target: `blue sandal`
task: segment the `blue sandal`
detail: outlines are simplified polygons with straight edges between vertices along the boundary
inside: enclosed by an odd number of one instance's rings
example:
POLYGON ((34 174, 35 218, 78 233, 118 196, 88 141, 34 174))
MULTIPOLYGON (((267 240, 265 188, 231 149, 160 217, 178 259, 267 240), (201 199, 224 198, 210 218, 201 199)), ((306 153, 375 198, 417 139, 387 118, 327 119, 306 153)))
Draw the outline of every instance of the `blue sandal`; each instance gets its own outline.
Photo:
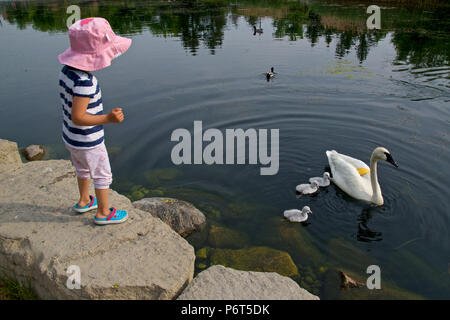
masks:
POLYGON ((110 208, 110 213, 106 218, 102 218, 100 219, 96 217, 94 217, 94 223, 99 225, 116 224, 122 223, 126 221, 128 217, 127 211, 123 210, 117 210, 114 208, 110 208))
POLYGON ((84 213, 94 209, 97 209, 98 205, 97 204, 97 199, 94 197, 90 195, 90 200, 89 204, 84 207, 81 207, 77 205, 79 204, 75 204, 73 208, 77 213, 84 213))

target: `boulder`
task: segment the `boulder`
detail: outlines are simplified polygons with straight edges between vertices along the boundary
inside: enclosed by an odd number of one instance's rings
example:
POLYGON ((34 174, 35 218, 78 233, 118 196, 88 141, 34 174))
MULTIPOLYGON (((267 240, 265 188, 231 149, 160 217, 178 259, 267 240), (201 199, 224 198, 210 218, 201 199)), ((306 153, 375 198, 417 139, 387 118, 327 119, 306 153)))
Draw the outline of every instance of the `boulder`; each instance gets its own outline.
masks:
POLYGON ((153 216, 159 218, 171 227, 171 228, 184 237, 195 231, 199 231, 202 230, 206 223, 206 219, 203 213, 197 209, 194 205, 185 201, 169 198, 153 197, 155 198, 146 198, 133 202, 134 207, 144 211, 148 212, 153 216))
POLYGON ((8 141, 9 140, 0 139, 0 165, 18 165, 22 164, 22 161, 19 154, 18 147, 16 142, 8 141))
POLYGON ((31 161, 40 160, 44 156, 45 152, 43 147, 39 145, 30 145, 23 149, 23 153, 27 160, 31 161))
MULTIPOLYGON (((0 221, 0 268, 8 277, 16 280, 20 283, 29 283, 40 299, 175 299, 193 278, 195 257, 194 248, 185 240, 159 219, 134 207, 128 199, 110 189, 110 205, 128 211, 130 217, 126 223, 106 226, 98 226, 93 223, 94 211, 80 215, 73 212, 71 207, 75 204, 79 196, 74 169, 69 160, 49 160, 45 161, 29 162, 19 166, 0 166, 0 221), (73 265, 80 268, 81 289, 69 289, 66 284, 73 271, 73 265)), ((93 184, 90 191, 94 194, 93 184)))
POLYGON ((178 298, 178 300, 279 300, 319 300, 318 297, 301 288, 296 282, 289 278, 273 272, 264 272, 242 271, 236 270, 219 265, 215 265, 199 273, 187 288, 178 298))

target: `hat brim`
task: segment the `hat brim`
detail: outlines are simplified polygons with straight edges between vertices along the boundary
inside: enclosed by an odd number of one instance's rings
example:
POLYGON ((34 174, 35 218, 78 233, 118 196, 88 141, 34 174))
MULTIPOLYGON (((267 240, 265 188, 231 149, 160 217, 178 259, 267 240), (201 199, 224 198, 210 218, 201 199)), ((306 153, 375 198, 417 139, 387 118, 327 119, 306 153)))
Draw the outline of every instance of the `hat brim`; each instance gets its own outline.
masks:
POLYGON ((132 41, 130 38, 121 37, 116 35, 113 40, 110 46, 106 47, 105 49, 98 53, 81 53, 74 51, 70 48, 69 48, 61 54, 57 56, 59 61, 62 64, 68 65, 81 70, 88 71, 96 71, 102 69, 111 65, 111 61, 128 50, 131 45, 132 41))

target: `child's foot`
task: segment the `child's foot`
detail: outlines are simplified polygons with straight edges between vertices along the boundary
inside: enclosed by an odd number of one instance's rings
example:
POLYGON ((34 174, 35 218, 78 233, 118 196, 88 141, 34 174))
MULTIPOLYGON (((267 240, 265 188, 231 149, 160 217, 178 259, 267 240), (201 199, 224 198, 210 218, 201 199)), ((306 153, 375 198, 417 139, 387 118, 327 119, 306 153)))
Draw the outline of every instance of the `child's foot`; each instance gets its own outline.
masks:
POLYGON ((109 214, 105 215, 100 214, 102 213, 97 212, 97 214, 94 218, 94 223, 100 225, 113 224, 117 224, 125 222, 128 218, 128 216, 127 211, 123 210, 117 210, 114 208, 110 208, 109 210, 109 214))
POLYGON ((98 205, 97 204, 97 199, 91 195, 89 196, 90 200, 88 203, 80 201, 78 204, 74 205, 73 209, 78 213, 84 213, 94 209, 97 209, 98 205))

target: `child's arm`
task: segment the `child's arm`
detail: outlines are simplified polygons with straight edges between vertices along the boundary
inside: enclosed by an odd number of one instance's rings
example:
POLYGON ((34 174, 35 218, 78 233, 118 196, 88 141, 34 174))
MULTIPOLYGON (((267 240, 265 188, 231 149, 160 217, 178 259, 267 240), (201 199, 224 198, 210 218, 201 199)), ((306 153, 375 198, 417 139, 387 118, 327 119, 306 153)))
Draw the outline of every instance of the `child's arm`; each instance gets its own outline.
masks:
POLYGON ((74 96, 72 104, 72 111, 71 113, 72 121, 75 125, 82 126, 94 126, 109 123, 119 123, 124 120, 124 116, 121 108, 114 108, 109 114, 105 115, 93 115, 86 113, 86 112, 90 99, 89 97, 84 97, 74 96))

